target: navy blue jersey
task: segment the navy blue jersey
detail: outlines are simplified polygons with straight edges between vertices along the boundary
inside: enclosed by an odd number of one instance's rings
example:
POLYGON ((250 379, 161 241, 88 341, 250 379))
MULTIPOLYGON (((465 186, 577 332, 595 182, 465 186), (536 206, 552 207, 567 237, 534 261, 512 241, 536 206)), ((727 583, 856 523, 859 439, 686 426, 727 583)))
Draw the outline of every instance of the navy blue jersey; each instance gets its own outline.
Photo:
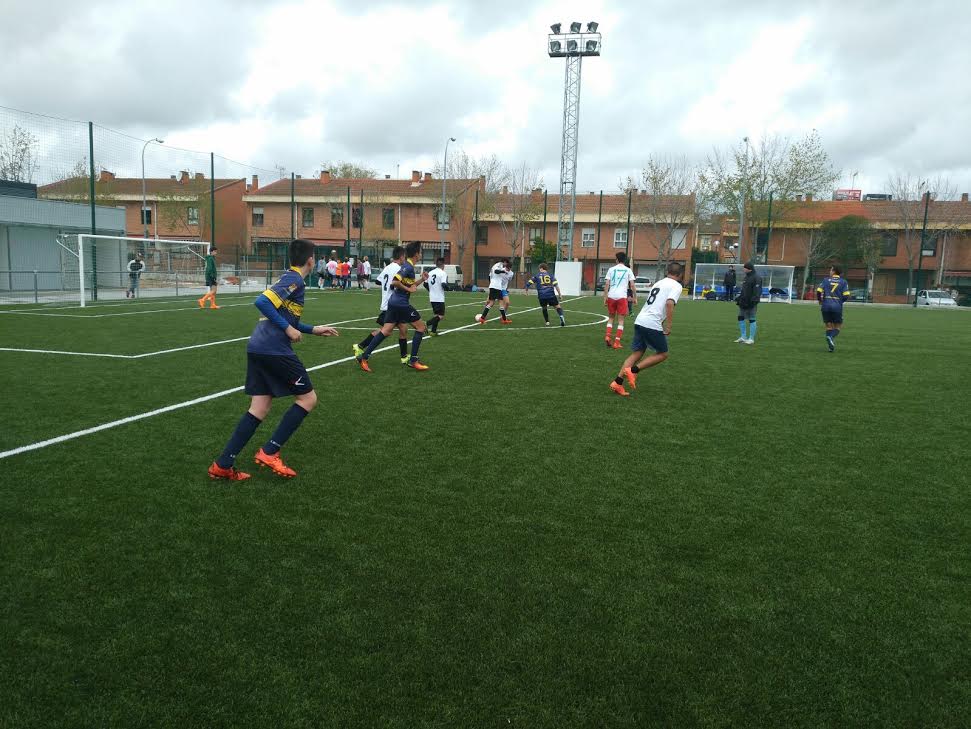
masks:
POLYGON ((541 271, 527 281, 526 286, 535 285, 539 299, 549 299, 555 297, 555 288, 558 284, 557 280, 547 272, 541 271))
POLYGON ((851 294, 847 281, 839 276, 830 276, 823 280, 816 289, 817 297, 824 308, 831 309, 841 309, 844 302, 845 302, 851 294))
MULTIPOLYGON (((413 261, 407 258, 393 278, 408 286, 414 286, 416 279, 416 275, 413 261)), ((401 307, 410 306, 410 294, 394 286, 389 301, 389 306, 401 307)))
MULTIPOLYGON (((297 327, 303 310, 305 298, 305 284, 300 269, 292 268, 282 275, 279 280, 263 292, 264 296, 271 301, 278 311, 291 326, 297 327)), ((293 353, 290 340, 280 326, 262 317, 251 335, 246 351, 257 354, 292 355, 293 353)))

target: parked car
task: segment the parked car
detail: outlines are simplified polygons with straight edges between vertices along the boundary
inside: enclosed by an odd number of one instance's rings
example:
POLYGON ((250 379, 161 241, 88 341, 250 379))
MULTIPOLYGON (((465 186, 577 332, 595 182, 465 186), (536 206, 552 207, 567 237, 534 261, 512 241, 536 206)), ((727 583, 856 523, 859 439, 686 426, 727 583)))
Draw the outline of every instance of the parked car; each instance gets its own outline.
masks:
POLYGON ((918 306, 947 307, 956 307, 957 303, 951 296, 949 292, 941 290, 922 290, 918 292, 917 299, 918 306))
POLYGON ((650 278, 642 276, 636 276, 634 285, 636 293, 650 293, 652 282, 650 278))

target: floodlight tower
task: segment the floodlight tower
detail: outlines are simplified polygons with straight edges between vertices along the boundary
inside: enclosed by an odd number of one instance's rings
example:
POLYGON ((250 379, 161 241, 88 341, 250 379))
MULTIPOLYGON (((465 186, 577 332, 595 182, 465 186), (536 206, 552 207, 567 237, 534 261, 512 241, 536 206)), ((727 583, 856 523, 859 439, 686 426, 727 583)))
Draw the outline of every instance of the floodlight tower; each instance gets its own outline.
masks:
POLYGON ((577 157, 578 149, 579 109, 582 58, 586 56, 599 56, 601 52, 601 34, 597 32, 598 22, 587 22, 587 33, 581 32, 581 22, 571 22, 569 33, 561 33, 561 23, 551 25, 552 34, 548 35, 548 53, 551 58, 566 58, 559 196, 557 228, 557 253, 567 247, 569 258, 573 258, 573 238, 575 211, 577 157))

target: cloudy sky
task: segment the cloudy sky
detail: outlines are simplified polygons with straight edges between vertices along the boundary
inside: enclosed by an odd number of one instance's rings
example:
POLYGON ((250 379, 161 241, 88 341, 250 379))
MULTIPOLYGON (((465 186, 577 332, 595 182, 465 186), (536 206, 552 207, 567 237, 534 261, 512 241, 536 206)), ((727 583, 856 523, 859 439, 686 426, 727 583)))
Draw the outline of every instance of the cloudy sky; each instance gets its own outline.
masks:
MULTIPOLYGON (((603 35, 603 56, 583 62, 578 190, 615 189, 620 178, 637 170, 650 153, 677 153, 701 161, 713 149, 772 132, 797 138, 816 128, 848 187, 853 171, 863 192, 881 192, 890 172, 949 177, 958 191, 971 190, 971 3, 966 0, 869 0, 799 3, 753 0, 540 2, 512 0, 433 2, 429 0, 170 0, 154 2, 0 0, 0 41, 5 61, 0 80, 0 105, 97 123, 143 138, 162 136, 171 145, 220 153, 267 169, 279 164, 304 175, 314 174, 324 160, 347 159, 366 163, 385 175, 433 168, 449 135, 470 156, 496 154, 509 164, 535 167, 551 189, 558 185, 564 62, 545 55, 549 23, 597 20, 603 35)), ((165 154, 150 156, 149 164, 164 164, 165 154)))

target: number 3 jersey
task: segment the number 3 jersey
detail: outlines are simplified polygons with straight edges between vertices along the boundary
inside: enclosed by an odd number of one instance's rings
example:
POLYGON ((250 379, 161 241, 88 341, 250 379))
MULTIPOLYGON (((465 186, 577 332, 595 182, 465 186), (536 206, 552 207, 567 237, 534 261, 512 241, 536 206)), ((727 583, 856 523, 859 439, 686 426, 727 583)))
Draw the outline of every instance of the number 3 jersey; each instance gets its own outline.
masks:
POLYGON ((429 293, 429 301, 435 303, 445 303, 445 287, 447 283, 447 276, 443 269, 437 267, 429 272, 429 277, 427 282, 429 293))
POLYGON ((673 300, 676 305, 682 292, 682 284, 672 278, 666 277, 656 283, 652 288, 641 311, 635 321, 635 325, 663 332, 663 324, 666 317, 666 304, 668 300, 673 300))

